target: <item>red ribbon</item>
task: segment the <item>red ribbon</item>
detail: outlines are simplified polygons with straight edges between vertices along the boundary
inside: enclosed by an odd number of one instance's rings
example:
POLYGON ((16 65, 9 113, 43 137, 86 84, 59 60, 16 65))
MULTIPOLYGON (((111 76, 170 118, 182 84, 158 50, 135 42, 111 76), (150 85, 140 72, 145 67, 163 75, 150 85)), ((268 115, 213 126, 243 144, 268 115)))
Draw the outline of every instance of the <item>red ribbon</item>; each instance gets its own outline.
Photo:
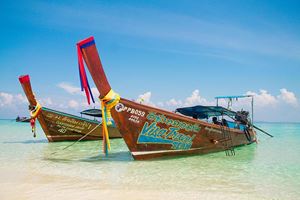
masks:
POLYGON ((91 97, 93 102, 95 103, 90 87, 88 82, 84 66, 83 60, 83 56, 81 50, 80 43, 77 44, 78 63, 79 69, 79 73, 81 84, 81 88, 82 92, 84 89, 87 99, 89 105, 90 103, 90 97, 91 97))

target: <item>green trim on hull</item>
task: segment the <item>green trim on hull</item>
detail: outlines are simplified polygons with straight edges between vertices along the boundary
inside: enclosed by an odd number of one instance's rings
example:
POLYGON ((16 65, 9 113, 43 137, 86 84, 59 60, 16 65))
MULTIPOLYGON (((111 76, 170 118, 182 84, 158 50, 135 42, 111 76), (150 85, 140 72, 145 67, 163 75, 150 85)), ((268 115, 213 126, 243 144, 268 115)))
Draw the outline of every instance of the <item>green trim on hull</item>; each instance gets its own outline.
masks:
POLYGON ((71 118, 75 118, 81 120, 87 121, 91 123, 98 124, 102 122, 98 121, 92 120, 85 118, 84 118, 74 115, 58 111, 44 107, 42 107, 42 110, 49 111, 47 112, 51 112, 61 115, 66 116, 71 118))

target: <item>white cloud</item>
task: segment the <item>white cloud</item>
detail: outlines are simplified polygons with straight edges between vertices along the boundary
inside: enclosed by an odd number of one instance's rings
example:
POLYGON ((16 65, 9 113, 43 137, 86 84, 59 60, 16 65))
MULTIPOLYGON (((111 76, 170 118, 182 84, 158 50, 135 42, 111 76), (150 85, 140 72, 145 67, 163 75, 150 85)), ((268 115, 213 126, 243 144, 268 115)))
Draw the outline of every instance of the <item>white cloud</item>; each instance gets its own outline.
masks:
POLYGON ((212 105, 213 103, 208 101, 204 98, 200 96, 200 93, 198 89, 197 89, 192 92, 191 96, 186 98, 183 105, 185 106, 189 106, 200 105, 198 104, 203 105, 212 105))
POLYGON ((67 92, 71 94, 81 94, 82 92, 80 88, 81 87, 76 87, 71 84, 64 82, 60 83, 59 82, 58 87, 59 87, 66 91, 67 92))
POLYGON ((285 88, 281 88, 283 89, 280 89, 280 93, 282 93, 277 97, 280 99, 284 101, 284 102, 293 106, 297 106, 296 107, 298 106, 298 101, 295 94, 293 92, 289 91, 285 88))
MULTIPOLYGON (((100 101, 96 99, 95 98, 96 103, 95 104, 87 105, 86 97, 83 95, 79 95, 79 96, 74 99, 73 99, 66 97, 59 98, 53 97, 49 97, 49 96, 45 98, 42 97, 37 99, 40 104, 44 107, 48 107, 52 109, 59 110, 65 112, 74 114, 78 114, 78 111, 83 109, 96 107, 100 108, 100 101)), ((28 115, 28 111, 27 106, 29 103, 25 95, 19 94, 12 94, 0 91, 0 116, 3 117, 12 117, 15 115, 28 115)))
POLYGON ((28 103, 28 102, 27 98, 23 95, 22 94, 18 94, 16 95, 15 96, 16 100, 21 103, 28 103))
POLYGON ((159 107, 164 107, 164 103, 162 102, 158 102, 157 105, 159 107))
POLYGON ((97 100, 97 99, 100 95, 100 94, 97 88, 96 87, 92 87, 91 90, 93 95, 95 99, 96 102, 97 100))
POLYGON ((8 93, 2 92, 0 92, 0 104, 1 108, 3 106, 9 105, 13 103, 13 99, 14 99, 13 95, 8 93))
POLYGON ((68 107, 75 109, 79 107, 79 103, 78 102, 74 100, 70 100, 68 103, 68 107))
POLYGON ((151 92, 147 92, 143 94, 139 95, 138 99, 135 101, 137 102, 152 106, 157 107, 155 106, 163 107, 167 107, 170 109, 172 109, 183 106, 205 105, 213 105, 216 103, 212 102, 211 102, 200 96, 200 93, 198 89, 197 89, 192 92, 191 96, 187 97, 184 101, 182 100, 177 100, 174 98, 171 99, 165 102, 159 102, 156 104, 151 101, 151 97, 152 93, 151 92))
MULTIPOLYGON (((278 120, 279 116, 283 116, 282 113, 291 113, 291 120, 299 119, 299 101, 294 93, 285 88, 281 88, 276 96, 265 90, 260 90, 257 92, 248 91, 246 95, 254 95, 254 106, 257 119, 268 119, 272 121, 278 120)), ((172 98, 167 101, 154 102, 151 100, 152 96, 152 92, 149 91, 138 96, 137 102, 152 106, 159 107, 170 110, 180 107, 199 105, 216 105, 214 100, 209 100, 201 96, 199 90, 195 89, 188 97, 181 99, 172 98)), ((57 99, 53 97, 42 98, 38 99, 42 106, 44 106, 72 113, 77 112, 82 109, 96 107, 100 108, 100 101, 96 99, 96 103, 88 106, 84 93, 75 98, 67 98, 57 99)), ((4 92, 0 92, 0 104, 1 110, 0 114, 8 115, 12 116, 28 112, 26 106, 28 103, 27 98, 21 94, 12 94, 4 92)), ((235 101, 232 108, 235 110, 243 108, 246 109, 251 109, 250 104, 248 99, 240 99, 236 103, 235 101)), ((227 103, 223 100, 219 100, 219 105, 227 107, 227 103)), ((279 120, 288 120, 284 118, 279 120)), ((95 93, 96 89, 94 89, 95 93)))
MULTIPOLYGON (((75 95, 80 95, 85 96, 85 92, 80 90, 82 89, 79 87, 77 87, 69 83, 63 82, 57 85, 58 87, 64 90, 70 94, 75 95)), ((99 96, 100 95, 98 89, 96 87, 92 87, 91 89, 93 96, 95 99, 96 102, 99 96)))
POLYGON ((49 97, 45 98, 39 99, 39 103, 43 106, 49 107, 47 106, 53 106, 54 104, 51 98, 49 97))
MULTIPOLYGON (((284 88, 280 90, 280 95, 276 96, 271 94, 266 90, 261 89, 259 92, 254 92, 250 91, 246 92, 246 95, 254 95, 254 103, 256 108, 266 108, 271 107, 269 108, 279 107, 283 106, 283 102, 284 103, 294 106, 299 106, 298 100, 293 92, 287 90, 284 88)), ((173 109, 179 107, 185 106, 204 105, 215 105, 216 103, 214 100, 210 101, 203 97, 202 98, 198 89, 195 89, 191 95, 183 100, 172 98, 170 100, 163 102, 159 102, 156 104, 151 101, 151 97, 152 93, 151 92, 147 92, 139 96, 139 97, 136 101, 140 103, 147 104, 147 105, 163 107, 169 109, 173 109)), ((249 99, 245 98, 246 99, 240 99, 234 103, 232 108, 235 109, 245 108, 248 109, 250 108, 250 103, 249 99)), ((227 107, 227 102, 223 99, 219 99, 219 105, 227 107)))
POLYGON ((26 97, 24 95, 20 94, 12 94, 4 92, 0 92, 0 107, 12 105, 16 105, 28 103, 28 101, 26 97))
POLYGON ((200 95, 199 94, 199 90, 195 90, 193 91, 191 96, 186 98, 185 103, 186 106, 190 106, 200 103, 201 99, 200 95))
MULTIPOLYGON (((18 94, 13 94, 2 92, 0 92, 0 107, 6 106, 15 107, 19 105, 26 104, 30 104, 25 96, 26 95, 18 94)), ((43 106, 49 106, 54 105, 54 104, 51 98, 47 97, 48 98, 44 98, 38 99, 39 103, 43 106)))
POLYGON ((146 92, 146 93, 139 95, 137 100, 136 101, 136 102, 147 105, 154 106, 155 108, 155 104, 151 102, 151 94, 152 96, 151 92, 146 92))
POLYGON ((178 100, 175 99, 173 98, 169 100, 165 103, 167 106, 182 106, 182 104, 183 104, 181 100, 176 101, 178 100))
POLYGON ((278 99, 274 96, 269 93, 265 90, 260 90, 259 93, 251 92, 253 91, 249 91, 245 94, 249 95, 253 95, 254 97, 254 102, 255 106, 261 107, 270 106, 274 107, 275 106, 278 104, 278 99))

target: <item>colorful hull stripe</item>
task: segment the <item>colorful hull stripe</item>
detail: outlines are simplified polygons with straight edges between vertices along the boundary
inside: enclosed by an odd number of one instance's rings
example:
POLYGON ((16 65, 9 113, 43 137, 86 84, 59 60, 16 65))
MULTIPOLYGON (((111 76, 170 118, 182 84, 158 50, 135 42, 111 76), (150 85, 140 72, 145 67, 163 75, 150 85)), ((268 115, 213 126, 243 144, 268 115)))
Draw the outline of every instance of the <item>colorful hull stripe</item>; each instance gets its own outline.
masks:
POLYGON ((202 147, 198 148, 193 148, 185 150, 166 150, 150 151, 143 151, 131 152, 133 156, 134 155, 135 156, 142 155, 157 154, 162 153, 177 152, 186 152, 198 150, 205 149, 205 147, 202 147))

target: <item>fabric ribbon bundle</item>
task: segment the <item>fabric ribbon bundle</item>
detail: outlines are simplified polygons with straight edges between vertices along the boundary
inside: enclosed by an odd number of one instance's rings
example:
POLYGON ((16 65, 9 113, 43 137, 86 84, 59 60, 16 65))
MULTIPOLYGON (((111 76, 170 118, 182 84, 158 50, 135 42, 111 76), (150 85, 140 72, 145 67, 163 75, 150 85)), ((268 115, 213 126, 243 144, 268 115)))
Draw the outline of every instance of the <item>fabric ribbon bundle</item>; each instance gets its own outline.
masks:
POLYGON ((37 103, 33 110, 30 111, 30 115, 31 119, 30 120, 30 124, 32 128, 32 132, 34 137, 36 137, 36 119, 38 116, 40 112, 42 107, 41 106, 38 102, 37 103))
POLYGON ((78 63, 79 69, 79 74, 81 85, 81 91, 85 91, 85 92, 87 99, 88 104, 90 105, 90 96, 92 100, 94 104, 95 103, 90 87, 88 81, 85 70, 84 66, 82 53, 80 44, 77 44, 78 63))
POLYGON ((107 125, 112 125, 113 121, 111 116, 111 112, 110 110, 119 102, 120 98, 119 94, 115 93, 112 89, 108 92, 108 94, 102 98, 100 98, 102 111, 102 120, 103 128, 102 133, 103 131, 103 150, 106 155, 108 154, 108 150, 110 150, 110 146, 109 135, 107 127, 107 125))

